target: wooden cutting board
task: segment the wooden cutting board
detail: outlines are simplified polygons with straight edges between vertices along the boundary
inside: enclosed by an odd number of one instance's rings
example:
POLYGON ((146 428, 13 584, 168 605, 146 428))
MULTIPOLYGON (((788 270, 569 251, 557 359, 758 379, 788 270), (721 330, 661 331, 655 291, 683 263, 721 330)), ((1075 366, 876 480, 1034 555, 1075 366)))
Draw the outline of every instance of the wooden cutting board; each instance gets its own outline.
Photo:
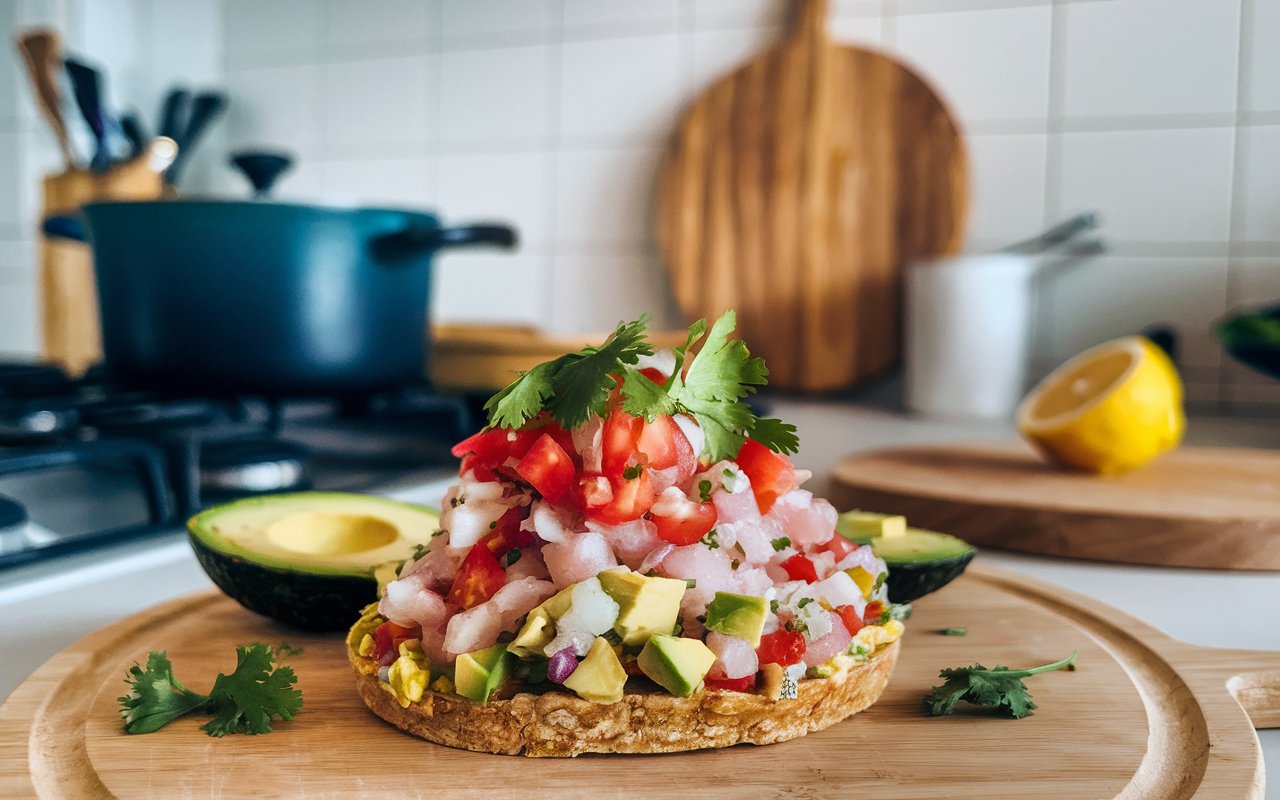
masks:
MULTIPOLYGON (((580 349, 588 345, 600 345, 611 332, 564 334, 549 333, 529 326, 510 326, 453 323, 432 326, 431 345, 428 358, 429 376, 435 386, 446 390, 468 392, 493 392, 506 386, 520 374, 543 362, 580 349)), ((674 348, 684 344, 688 335, 685 330, 649 331, 648 338, 657 348, 674 348)))
POLYGON ((913 446, 878 450, 845 458, 834 470, 830 495, 837 507, 903 513, 914 526, 950 532, 977 545, 1029 553, 1135 564, 1246 570, 1280 570, 1280 453, 1266 450, 1181 448, 1134 472, 1113 477, 1053 468, 1022 443, 1000 445, 913 446))
POLYGON ((0 796, 171 798, 417 797, 450 798, 519 795, 533 800, 574 798, 873 797, 1024 798, 1051 788, 1053 798, 1243 798, 1261 795, 1262 764, 1254 727, 1280 726, 1280 653, 1204 649, 1175 641, 1112 608, 1050 585, 978 565, 943 591, 917 603, 890 686, 876 706, 832 728, 786 744, 656 756, 588 756, 565 760, 497 756, 453 750, 403 735, 368 712, 355 693, 341 638, 292 633, 248 612, 219 594, 205 593, 159 606, 92 634, 56 656, 19 687, 0 710, 0 796), (180 679, 196 690, 207 689, 217 672, 234 666, 234 645, 285 640, 304 650, 286 661, 296 669, 305 704, 302 713, 267 736, 210 738, 198 729, 201 719, 182 719, 153 735, 122 734, 116 708, 126 668, 152 649, 167 649, 180 679), (942 668, 979 662, 1030 666, 1060 658, 1078 650, 1078 671, 1038 675, 1029 684, 1039 707, 1032 716, 1018 721, 978 712, 943 718, 925 716, 921 701, 942 668), (966 637, 941 636, 936 629, 966 625, 966 637))
POLYGON ((726 308, 737 309, 740 336, 769 363, 772 387, 818 391, 839 388, 889 368, 898 361, 902 267, 912 260, 956 252, 962 243, 968 204, 968 165, 958 126, 937 94, 917 73, 882 52, 834 44, 826 32, 826 0, 802 0, 797 31, 780 45, 750 60, 703 92, 684 113, 661 170, 657 219, 658 237, 678 302, 688 318, 715 317, 726 308))

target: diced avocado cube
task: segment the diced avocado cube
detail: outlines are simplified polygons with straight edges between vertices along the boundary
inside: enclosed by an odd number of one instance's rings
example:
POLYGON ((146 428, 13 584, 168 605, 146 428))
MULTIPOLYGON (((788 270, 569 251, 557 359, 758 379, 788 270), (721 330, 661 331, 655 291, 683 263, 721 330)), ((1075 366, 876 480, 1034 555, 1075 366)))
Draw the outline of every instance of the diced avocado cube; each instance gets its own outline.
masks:
POLYGON ((716 660, 715 654, 700 640, 660 634, 656 634, 647 641, 637 660, 637 665, 644 674, 676 696, 687 697, 693 694, 701 685, 704 677, 716 660))
POLYGON ((555 630, 554 621, 543 607, 539 606, 534 608, 528 615, 524 624, 516 636, 507 646, 507 650, 515 656, 522 658, 538 657, 542 656, 544 647, 554 638, 555 630))
POLYGON ((486 703, 493 692, 506 677, 512 658, 507 652, 507 644, 498 644, 488 648, 461 655, 456 659, 454 680, 456 692, 462 696, 479 703, 486 703))
POLYGON ((750 596, 718 591, 707 607, 705 627, 709 630, 744 639, 751 643, 753 647, 759 646, 763 627, 769 608, 767 601, 762 597, 750 596))
POLYGON ((660 577, 651 577, 621 569, 603 571, 597 576, 604 590, 619 606, 619 615, 614 627, 626 645, 641 645, 655 633, 672 634, 679 613, 681 600, 687 587, 686 581, 660 577))
POLYGON ((543 609, 552 620, 556 620, 565 615, 569 610, 572 604, 572 593, 577 584, 574 584, 562 590, 555 595, 543 602, 538 608, 543 609))
POLYGON ((905 516, 875 513, 855 510, 842 513, 837 518, 837 531, 849 540, 865 543, 873 538, 902 536, 907 529, 905 516))
POLYGON ((588 701, 603 704, 615 703, 622 699, 627 675, 612 645, 604 637, 596 637, 587 654, 563 685, 588 701))

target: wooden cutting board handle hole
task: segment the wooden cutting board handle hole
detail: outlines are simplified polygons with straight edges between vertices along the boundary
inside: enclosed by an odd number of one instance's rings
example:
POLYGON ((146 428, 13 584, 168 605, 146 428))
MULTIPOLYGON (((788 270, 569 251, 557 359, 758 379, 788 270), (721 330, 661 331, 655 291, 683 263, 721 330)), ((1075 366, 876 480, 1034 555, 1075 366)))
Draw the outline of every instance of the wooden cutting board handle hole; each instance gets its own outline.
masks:
MULTIPOLYGON (((1244 709, 1256 729, 1280 728, 1280 669, 1270 671, 1240 673, 1227 680, 1227 688, 1244 709)), ((1273 659, 1280 659, 1280 655, 1272 655, 1273 659)))

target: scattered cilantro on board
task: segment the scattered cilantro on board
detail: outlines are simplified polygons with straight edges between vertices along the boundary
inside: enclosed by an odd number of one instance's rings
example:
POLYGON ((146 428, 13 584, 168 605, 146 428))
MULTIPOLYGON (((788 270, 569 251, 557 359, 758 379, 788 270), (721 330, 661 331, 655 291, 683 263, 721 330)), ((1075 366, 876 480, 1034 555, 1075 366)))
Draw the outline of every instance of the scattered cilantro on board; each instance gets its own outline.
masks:
POLYGON ((272 719, 291 720, 302 708, 302 691, 293 688, 297 678, 292 668, 283 665, 273 669, 276 653, 268 644, 252 644, 237 648, 237 667, 231 674, 218 674, 209 695, 202 695, 187 688, 173 676, 173 668, 165 651, 150 651, 145 668, 135 664, 124 679, 131 691, 118 699, 126 733, 135 734, 151 733, 184 715, 199 712, 213 715, 214 719, 200 727, 211 736, 218 737, 234 733, 259 734, 272 732, 272 719))
POLYGON ((946 681, 942 685, 933 687, 931 693, 924 698, 928 713, 936 716, 954 714, 960 701, 1003 711, 1016 719, 1030 715, 1037 706, 1022 679, 1036 674, 1062 669, 1075 670, 1074 661, 1077 655, 1074 651, 1069 657, 1053 663, 1028 669, 1012 670, 1005 666, 999 666, 989 669, 979 664, 970 667, 943 669, 938 675, 946 681))

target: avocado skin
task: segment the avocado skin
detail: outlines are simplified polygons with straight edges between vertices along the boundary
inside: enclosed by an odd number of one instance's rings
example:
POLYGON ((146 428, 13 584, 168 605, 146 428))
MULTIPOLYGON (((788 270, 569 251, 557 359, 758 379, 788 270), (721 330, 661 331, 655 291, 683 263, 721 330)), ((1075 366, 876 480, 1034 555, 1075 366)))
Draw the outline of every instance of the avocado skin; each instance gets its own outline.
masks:
POLYGON ((886 582, 889 602, 897 604, 911 602, 940 589, 962 574, 976 553, 975 549, 951 558, 915 563, 892 563, 888 565, 889 574, 886 582))
POLYGON ((377 600, 377 583, 373 577, 308 574, 304 572, 267 567, 212 549, 193 536, 188 535, 197 559, 217 587, 247 609, 303 630, 314 631, 335 631, 348 629, 363 607, 377 600))

